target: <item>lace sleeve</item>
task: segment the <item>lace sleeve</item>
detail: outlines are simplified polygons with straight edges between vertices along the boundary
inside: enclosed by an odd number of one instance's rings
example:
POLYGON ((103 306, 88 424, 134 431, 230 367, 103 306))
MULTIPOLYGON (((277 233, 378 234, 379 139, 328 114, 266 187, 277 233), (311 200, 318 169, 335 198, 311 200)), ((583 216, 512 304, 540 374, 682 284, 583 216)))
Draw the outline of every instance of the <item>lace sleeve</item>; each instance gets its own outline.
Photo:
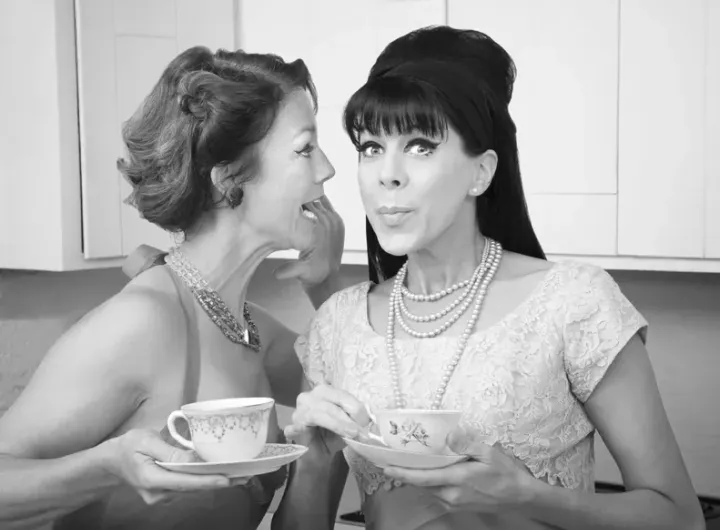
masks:
POLYGON ((594 266, 580 265, 573 270, 574 277, 569 285, 570 291, 566 300, 564 330, 563 328, 565 351, 564 360, 565 368, 573 393, 581 403, 586 402, 618 354, 635 334, 639 332, 644 343, 647 337, 647 322, 621 291, 614 279, 604 270, 594 266))
POLYGON ((335 337, 337 297, 337 292, 327 300, 317 311, 305 332, 298 336, 295 342, 295 350, 308 381, 312 387, 321 384, 332 384, 333 374, 333 364, 330 360, 335 342, 335 337))

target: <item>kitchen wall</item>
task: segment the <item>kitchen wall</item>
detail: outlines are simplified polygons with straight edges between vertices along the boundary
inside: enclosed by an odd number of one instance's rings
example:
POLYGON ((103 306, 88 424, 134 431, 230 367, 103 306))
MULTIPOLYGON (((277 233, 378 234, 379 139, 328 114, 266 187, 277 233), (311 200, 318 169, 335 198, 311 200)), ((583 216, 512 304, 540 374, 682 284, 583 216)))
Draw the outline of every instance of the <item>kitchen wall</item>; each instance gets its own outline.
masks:
MULTIPOLYGON (((720 497, 720 415, 717 411, 720 395, 717 381, 720 376, 720 275, 671 273, 611 272, 626 294, 650 322, 649 349, 667 410, 695 484, 699 493, 720 497)), ((122 288, 127 280, 119 269, 61 273, 23 273, 0 270, 0 414, 13 402, 52 343, 68 326, 85 312, 122 288)), ((277 261, 268 259, 258 271, 249 291, 249 298, 264 306, 293 329, 301 330, 312 316, 313 309, 296 283, 275 281, 272 274, 277 261)), ((597 479, 619 481, 619 474, 605 448, 599 443, 597 479)), ((366 279, 366 268, 361 266, 343 266, 344 280, 351 284, 366 279)), ((281 421, 288 419, 289 410, 281 412, 281 421)))

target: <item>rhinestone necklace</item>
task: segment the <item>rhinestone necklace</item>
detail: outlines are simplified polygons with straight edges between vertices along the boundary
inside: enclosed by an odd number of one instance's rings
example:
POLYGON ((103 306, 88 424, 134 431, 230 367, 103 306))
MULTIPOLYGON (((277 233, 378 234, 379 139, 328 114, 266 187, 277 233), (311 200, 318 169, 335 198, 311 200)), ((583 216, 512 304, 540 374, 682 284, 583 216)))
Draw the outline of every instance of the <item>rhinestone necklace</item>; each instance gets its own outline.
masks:
MULTIPOLYGON (((485 246, 487 253, 483 251, 483 260, 478 268, 483 270, 473 310, 465 329, 459 340, 455 353, 445 367, 439 387, 436 392, 431 405, 431 410, 439 410, 449 382, 461 358, 470 337, 477 323, 487 290, 499 266, 502 256, 502 247, 498 242, 485 237, 485 246)), ((407 261, 397 274, 389 301, 388 321, 386 333, 386 346, 396 408, 404 408, 406 401, 403 396, 400 385, 399 368, 399 363, 395 349, 395 322, 400 313, 398 301, 403 296, 402 288, 407 272, 407 261)), ((426 335, 412 330, 411 336, 426 335)), ((440 335, 446 328, 432 336, 440 335)), ((407 332, 409 328, 405 329, 406 323, 403 329, 407 332)))
POLYGON ((247 327, 243 327, 216 291, 212 289, 196 268, 189 262, 184 254, 178 248, 173 248, 169 253, 166 259, 166 263, 175 275, 179 277, 190 290, 202 308, 213 322, 231 342, 247 347, 258 352, 261 348, 260 337, 257 328, 252 319, 247 302, 243 307, 243 318, 247 323, 247 327))

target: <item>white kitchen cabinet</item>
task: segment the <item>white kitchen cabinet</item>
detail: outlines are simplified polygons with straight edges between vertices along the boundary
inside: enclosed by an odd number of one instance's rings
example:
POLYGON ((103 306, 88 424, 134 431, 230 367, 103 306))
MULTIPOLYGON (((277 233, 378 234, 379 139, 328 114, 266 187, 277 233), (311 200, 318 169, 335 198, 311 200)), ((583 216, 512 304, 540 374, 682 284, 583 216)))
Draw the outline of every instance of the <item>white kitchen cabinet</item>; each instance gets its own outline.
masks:
POLYGON ((81 258, 79 174, 77 108, 75 93, 75 67, 72 0, 49 2, 28 2, 24 0, 7 0, 0 3, 0 47, 4 52, 0 98, 3 102, 3 115, 0 123, 0 268, 61 270, 81 258))
POLYGON ((546 253, 552 255, 601 256, 614 256, 616 252, 617 218, 617 201, 615 196, 602 194, 595 195, 589 194, 572 195, 568 194, 550 194, 546 195, 534 194, 527 197, 528 207, 534 229, 546 253))
POLYGON ((705 184, 706 188, 705 199, 705 258, 711 258, 720 259, 720 2, 707 0, 707 7, 705 31, 706 37, 706 62, 705 117, 706 121, 704 151, 705 149, 705 184))
POLYGON ((0 124, 0 268, 65 270, 119 265, 121 258, 143 242, 166 248, 172 242, 169 235, 139 218, 136 209, 122 203, 131 191, 116 169, 116 159, 124 154, 120 134, 121 126, 146 96, 168 62, 181 50, 199 43, 212 48, 235 47, 235 0, 43 0, 34 1, 12 0, 0 3, 0 48, 8 51, 4 68, 8 82, 0 83, 0 98, 10 103, 0 124))
POLYGON ((84 252, 86 258, 124 257, 142 242, 166 249, 173 241, 166 232, 141 219, 136 209, 122 202, 130 194, 130 187, 116 170, 116 160, 125 153, 121 138, 122 123, 130 117, 150 91, 169 62, 180 52, 194 45, 204 45, 214 51, 218 48, 234 49, 235 40, 235 6, 233 0, 152 0, 76 0, 77 14, 78 95, 80 110, 84 252))
POLYGON ((474 29, 485 33, 507 50, 517 66, 517 80, 510 108, 511 114, 517 126, 521 168, 526 191, 530 194, 614 194, 616 190, 617 95, 618 0, 496 0, 448 0, 448 19, 451 26, 474 29))
MULTIPOLYGON (((618 249, 620 254, 635 256, 654 256, 688 258, 702 258, 704 253, 705 213, 705 178, 706 14, 706 0, 623 0, 621 4, 619 138, 619 172, 618 249)), ((709 97, 717 101, 717 92, 709 97)))
POLYGON ((301 56, 308 64, 319 91, 319 141, 337 170, 336 178, 327 184, 327 192, 347 224, 345 263, 365 263, 365 218, 357 187, 357 156, 341 125, 343 107, 352 92, 361 86, 379 52, 394 38, 422 26, 445 23, 485 31, 507 49, 519 68, 511 112, 517 124, 521 167, 533 223, 550 258, 580 258, 610 268, 720 272, 720 130, 720 4, 711 0, 546 0, 370 0, 357 10, 335 0, 152 0, 8 0, 0 4, 0 46, 9 52, 4 69, 10 82, 0 83, 0 97, 8 102, 0 132, 0 268, 55 270, 115 266, 141 242, 167 248, 172 238, 140 218, 134 209, 122 203, 131 191, 116 169, 116 159, 123 155, 120 128, 156 82, 163 68, 180 51, 195 44, 278 54, 290 61, 301 56), (37 59, 31 63, 21 58, 29 52, 37 59))
MULTIPOLYGON (((326 193, 342 216, 346 226, 346 249, 343 260, 348 263, 366 263, 365 216, 357 185, 357 153, 342 126, 342 115, 345 104, 352 94, 364 84, 370 69, 382 49, 394 39, 420 27, 445 23, 445 0, 370 0, 357 9, 348 9, 348 4, 334 0, 318 0, 302 3, 291 0, 242 0, 239 5, 238 28, 241 47, 250 52, 273 52, 290 61, 300 57, 306 62, 318 91, 319 100, 318 121, 319 143, 336 169, 336 177, 326 184, 326 193)), ((283 252, 275 255, 282 257, 295 256, 297 252, 283 252)))
POLYGON ((614 255, 616 251, 617 134, 618 34, 618 0, 554 0, 543 2, 528 0, 448 0, 449 25, 484 32, 506 49, 516 64, 517 74, 510 111, 516 124, 521 172, 533 223, 544 249, 550 254, 577 255, 614 255))

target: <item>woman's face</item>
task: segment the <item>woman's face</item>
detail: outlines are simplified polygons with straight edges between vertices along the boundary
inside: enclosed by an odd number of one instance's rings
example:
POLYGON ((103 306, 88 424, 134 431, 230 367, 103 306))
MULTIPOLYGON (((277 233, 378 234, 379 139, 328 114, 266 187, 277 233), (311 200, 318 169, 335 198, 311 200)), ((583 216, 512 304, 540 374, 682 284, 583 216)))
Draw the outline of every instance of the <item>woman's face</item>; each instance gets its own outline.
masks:
POLYGON ((280 109, 273 125, 267 136, 258 144, 259 172, 245 187, 243 201, 241 206, 243 219, 263 238, 279 249, 292 248, 303 251, 311 246, 315 217, 302 206, 324 195, 323 183, 334 176, 335 170, 318 144, 316 121, 311 98, 305 90, 297 90, 287 96, 280 109))
POLYGON ((365 132, 360 135, 359 185, 366 213, 383 249, 390 254, 399 256, 415 253, 432 247, 447 234, 451 237, 458 234, 456 228, 469 223, 469 227, 462 226, 462 232, 474 231, 475 197, 470 190, 481 185, 482 163, 481 157, 470 157, 464 151, 459 134, 450 127, 444 137, 429 137, 418 133, 375 136, 365 132))

